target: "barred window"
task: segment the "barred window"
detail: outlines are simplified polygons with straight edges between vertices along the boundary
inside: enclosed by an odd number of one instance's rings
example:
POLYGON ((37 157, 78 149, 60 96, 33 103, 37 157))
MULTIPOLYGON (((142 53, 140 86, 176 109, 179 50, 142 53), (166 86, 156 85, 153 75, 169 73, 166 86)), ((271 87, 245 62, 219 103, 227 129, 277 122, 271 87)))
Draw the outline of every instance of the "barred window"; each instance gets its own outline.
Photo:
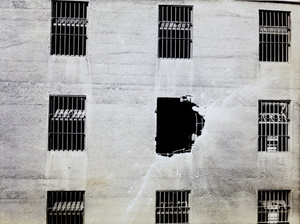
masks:
POLYGON ((287 62, 289 58, 290 36, 290 12, 275 11, 259 10, 259 61, 282 62, 287 62))
POLYGON ((84 224, 84 197, 85 191, 47 191, 47 224, 84 224))
POLYGON ((81 56, 86 55, 87 26, 88 21, 87 18, 87 10, 88 2, 68 1, 52 0, 52 16, 51 39, 51 54, 53 55, 81 56))
POLYGON ((276 224, 287 224, 289 223, 288 218, 288 211, 290 207, 289 202, 289 192, 291 191, 283 190, 277 190, 273 191, 259 191, 258 194, 258 224, 271 224, 269 223, 276 224))
POLYGON ((160 5, 159 8, 158 36, 158 58, 191 58, 192 48, 192 6, 180 6, 160 5))
POLYGON ((85 142, 85 117, 86 119, 85 110, 85 104, 86 96, 50 96, 49 113, 49 150, 84 150, 85 142))
POLYGON ((263 100, 259 100, 258 117, 258 122, 259 146, 259 151, 275 152, 278 151, 288 151, 288 141, 289 137, 288 132, 289 116, 288 109, 290 101, 284 100, 280 101, 276 100, 269 100, 267 101, 263 100))
POLYGON ((177 223, 188 224, 189 222, 189 214, 190 206, 189 201, 190 191, 188 190, 181 190, 179 191, 157 191, 156 194, 156 224, 167 223, 177 223))

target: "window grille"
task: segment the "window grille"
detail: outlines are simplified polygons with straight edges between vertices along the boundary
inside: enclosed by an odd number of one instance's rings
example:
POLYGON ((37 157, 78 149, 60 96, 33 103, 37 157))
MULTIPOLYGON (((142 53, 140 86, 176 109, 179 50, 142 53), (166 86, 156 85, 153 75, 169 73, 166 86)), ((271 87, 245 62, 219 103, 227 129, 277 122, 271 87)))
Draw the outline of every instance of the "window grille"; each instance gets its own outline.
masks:
POLYGON ((282 62, 287 62, 289 57, 290 35, 291 30, 290 29, 290 12, 274 11, 259 10, 259 61, 282 62))
POLYGON ((186 190, 181 190, 183 191, 157 191, 156 194, 156 224, 167 223, 175 223, 188 224, 189 222, 189 209, 190 211, 189 199, 190 191, 186 190))
POLYGON ((159 13, 158 32, 159 36, 158 41, 158 58, 191 58, 192 46, 192 6, 179 6, 159 5, 159 13))
POLYGON ((286 101, 268 100, 270 101, 261 100, 259 102, 258 117, 259 147, 259 151, 275 152, 278 151, 288 151, 288 138, 289 140, 288 129, 289 119, 288 108, 290 101, 286 101))
POLYGON ((87 10, 88 2, 66 1, 52 0, 52 17, 51 40, 51 54, 60 55, 76 56, 75 55, 81 56, 86 55, 87 26, 88 21, 87 18, 87 10))
POLYGON ((84 224, 84 197, 85 191, 47 191, 47 224, 84 224))
POLYGON ((49 150, 84 150, 85 138, 85 117, 86 119, 85 110, 85 104, 86 96, 50 96, 49 113, 49 150))
POLYGON ((258 194, 258 224, 287 224, 289 223, 288 218, 288 211, 290 207, 289 202, 289 192, 291 191, 283 190, 277 190, 275 191, 259 191, 258 194))

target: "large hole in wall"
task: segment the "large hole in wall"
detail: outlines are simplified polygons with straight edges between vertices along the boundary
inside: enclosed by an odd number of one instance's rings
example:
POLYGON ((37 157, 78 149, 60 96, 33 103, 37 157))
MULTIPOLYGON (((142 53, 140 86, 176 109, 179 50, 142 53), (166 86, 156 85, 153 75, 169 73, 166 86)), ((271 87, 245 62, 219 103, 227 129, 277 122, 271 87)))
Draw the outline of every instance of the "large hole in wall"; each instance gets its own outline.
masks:
POLYGON ((197 108, 199 107, 194 103, 192 101, 192 97, 189 95, 181 97, 175 98, 171 98, 161 97, 157 98, 157 122, 156 145, 156 153, 160 155, 165 156, 171 157, 175 154, 183 153, 187 153, 191 152, 192 146, 195 141, 196 137, 200 136, 205 122, 203 116, 199 114, 197 108))

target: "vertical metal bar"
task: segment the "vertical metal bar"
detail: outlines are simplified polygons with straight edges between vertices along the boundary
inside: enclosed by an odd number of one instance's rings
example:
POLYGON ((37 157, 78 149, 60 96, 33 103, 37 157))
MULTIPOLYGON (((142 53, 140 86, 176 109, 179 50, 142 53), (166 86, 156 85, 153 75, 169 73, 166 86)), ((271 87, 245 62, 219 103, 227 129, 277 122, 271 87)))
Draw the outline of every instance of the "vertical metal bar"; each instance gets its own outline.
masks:
POLYGON ((285 126, 284 124, 285 132, 285 138, 284 136, 285 140, 285 151, 288 151, 288 147, 289 133, 288 127, 289 125, 289 106, 288 102, 285 102, 286 106, 286 116, 287 118, 285 126))
MULTIPOLYGON (((277 39, 275 44, 276 48, 275 49, 277 50, 276 55, 276 61, 280 61, 279 45, 279 41, 280 37, 282 37, 281 31, 278 31, 276 35, 277 35, 277 39)), ((275 25, 279 27, 280 27, 280 20, 279 22, 280 18, 280 13, 278 13, 276 14, 276 18, 275 25)))
POLYGON ((58 36, 57 38, 58 31, 57 33, 58 25, 58 2, 55 2, 55 7, 56 5, 55 10, 55 17, 54 21, 56 21, 55 29, 54 40, 54 51, 56 55, 57 53, 57 40, 58 36))
MULTIPOLYGON (((187 35, 188 33, 187 42, 187 53, 186 58, 190 58, 190 49, 191 39, 190 32, 190 28, 187 28, 187 32, 188 30, 187 35)), ((191 12, 189 7, 187 7, 188 19, 187 18, 188 22, 187 20, 188 27, 190 27, 190 21, 191 23, 190 18, 190 12, 191 12)))
MULTIPOLYGON (((65 49, 66 41, 66 32, 67 22, 65 21, 63 28, 63 36, 62 34, 63 42, 63 47, 62 49, 63 53, 61 54, 66 55, 65 49)), ((67 2, 62 3, 64 4, 64 17, 66 20, 66 10, 67 2)))
MULTIPOLYGON (((183 49, 183 58, 187 57, 186 56, 186 45, 185 47, 186 41, 185 42, 186 36, 186 28, 184 28, 183 31, 183 37, 182 41, 183 49)), ((187 8, 183 7, 183 22, 185 26, 186 24, 186 9, 187 8)))
POLYGON ((164 38, 164 26, 166 25, 159 25, 161 24, 165 24, 163 23, 164 21, 164 8, 163 6, 159 6, 159 17, 158 30, 159 28, 158 32, 159 38, 158 38, 161 45, 161 46, 160 50, 159 48, 160 54, 159 56, 164 57, 163 54, 164 40, 163 36, 164 38))
MULTIPOLYGON (((57 126, 55 131, 56 141, 56 148, 53 150, 59 150, 59 136, 60 138, 59 134, 59 130, 60 124, 59 126, 60 121, 60 117, 58 115, 57 122, 57 126)), ((60 97, 57 97, 58 104, 58 108, 61 109, 60 106, 60 97)))
MULTIPOLYGON (((61 51, 62 45, 61 39, 62 33, 62 22, 60 23, 59 36, 59 53, 61 56, 62 52, 61 53, 62 49, 61 51)), ((59 17, 62 18, 62 6, 63 2, 60 2, 59 17)))
POLYGON ((190 40, 189 44, 190 42, 189 47, 190 45, 189 58, 193 57, 192 56, 193 48, 193 39, 192 41, 193 35, 193 31, 192 26, 193 28, 192 24, 193 26, 193 11, 191 6, 190 11, 190 23, 189 27, 190 33, 190 40))
POLYGON ((83 98, 81 97, 79 97, 80 108, 81 110, 81 115, 79 117, 79 133, 80 131, 79 140, 79 145, 80 143, 79 147, 81 147, 78 149, 82 150, 83 148, 83 124, 82 126, 83 122, 83 118, 82 120, 81 116, 83 112, 83 98))
POLYGON ((170 58, 173 58, 172 50, 173 36, 172 32, 174 23, 172 16, 173 7, 172 6, 168 9, 170 9, 170 28, 169 30, 170 34, 170 38, 169 42, 170 40, 169 52, 170 58))
MULTIPOLYGON (((266 48, 265 50, 266 52, 265 51, 266 55, 266 61, 269 61, 268 54, 269 39, 268 36, 269 35, 267 31, 266 37, 266 41, 265 39, 266 44, 266 48)), ((270 25, 268 23, 268 14, 269 13, 265 12, 266 16, 265 14, 266 18, 266 26, 270 25)))
POLYGON ((175 35, 174 36, 174 57, 177 58, 178 58, 177 51, 178 51, 177 46, 177 37, 178 23, 179 25, 178 20, 178 15, 177 10, 178 12, 178 7, 176 7, 174 8, 175 20, 174 18, 175 25, 173 31, 175 35))
MULTIPOLYGON (((77 49, 78 51, 78 55, 81 55, 80 52, 81 54, 80 49, 80 24, 78 24, 78 31, 77 35, 78 39, 77 49)), ((81 4, 79 1, 78 6, 78 18, 80 18, 81 4)))
MULTIPOLYGON (((262 45, 261 43, 262 49, 262 61, 266 61, 264 60, 265 58, 265 53, 264 49, 266 45, 265 40, 266 34, 264 34, 263 30, 262 32, 262 36, 261 34, 262 38, 262 45)), ((265 14, 262 10, 261 12, 262 22, 262 27, 264 27, 265 23, 265 14)))
POLYGON ((259 107, 258 112, 258 124, 259 134, 258 132, 259 136, 259 151, 262 151, 262 136, 261 138, 262 134, 262 123, 259 122, 262 122, 262 118, 261 120, 260 117, 261 115, 259 114, 263 112, 262 107, 262 103, 263 102, 259 101, 258 106, 259 107))
MULTIPOLYGON (((287 61, 288 57, 288 43, 287 45, 288 39, 288 33, 284 35, 284 38, 282 38, 282 45, 283 51, 282 49, 283 58, 282 56, 283 60, 281 61, 287 62, 288 60, 287 61)), ((282 13, 283 18, 284 16, 285 23, 284 23, 287 28, 288 25, 288 17, 287 13, 283 12, 282 13)))
MULTIPOLYGON (((67 38, 68 38, 68 45, 67 50, 68 48, 68 53, 67 53, 70 57, 71 53, 70 55, 70 44, 71 40, 70 42, 71 36, 71 31, 72 23, 70 23, 69 25, 68 23, 69 30, 67 38)), ((68 16, 71 20, 72 18, 72 2, 69 2, 69 12, 68 16)))
POLYGON ((55 135, 54 137, 55 127, 55 119, 54 114, 56 113, 52 111, 55 111, 55 98, 57 97, 51 97, 50 95, 50 112, 52 112, 52 117, 49 121, 50 128, 49 129, 49 139, 50 137, 49 146, 49 150, 53 150, 54 148, 54 139, 55 135), (51 140, 51 144, 50 142, 51 140))
MULTIPOLYGON (((81 26, 82 31, 81 35, 82 35, 81 39, 82 37, 82 55, 84 55, 84 38, 85 40, 84 31, 84 25, 85 27, 84 22, 81 26)), ((82 20, 83 19, 85 18, 85 3, 82 3, 83 7, 82 11, 83 10, 82 20)))
MULTIPOLYGON (((285 49, 286 45, 284 44, 287 44, 283 42, 285 42, 284 40, 285 34, 281 32, 280 39, 281 40, 277 42, 280 42, 278 43, 280 47, 280 62, 284 62, 285 60, 285 49)), ((281 24, 278 25, 282 25, 281 26, 283 29, 285 25, 286 25, 284 19, 285 21, 285 14, 286 13, 280 12, 282 22, 281 20, 281 24)))
POLYGON ((165 53, 165 57, 168 58, 169 58, 168 52, 170 51, 168 51, 169 45, 169 27, 170 23, 169 14, 169 8, 167 5, 165 8, 166 27, 165 38, 165 50, 164 48, 165 53))
MULTIPOLYGON (((72 40, 73 38, 72 45, 72 54, 70 55, 75 55, 75 37, 76 23, 74 23, 74 25, 72 27, 72 40)), ((77 16, 77 12, 76 3, 73 3, 74 11, 74 18, 78 17, 77 16)))

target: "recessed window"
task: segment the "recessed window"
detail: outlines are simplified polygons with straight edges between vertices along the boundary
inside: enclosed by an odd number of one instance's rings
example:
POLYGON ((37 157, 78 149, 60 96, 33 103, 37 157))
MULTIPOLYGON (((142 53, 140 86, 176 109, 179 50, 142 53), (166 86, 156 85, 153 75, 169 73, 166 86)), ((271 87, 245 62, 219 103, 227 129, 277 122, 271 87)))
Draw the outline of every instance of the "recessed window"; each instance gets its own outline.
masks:
POLYGON ((82 56, 86 55, 87 28, 87 22, 88 24, 87 15, 87 10, 88 2, 68 1, 52 0, 52 11, 51 44, 51 54, 58 55, 78 56, 82 56))
POLYGON ((290 120, 289 117, 288 109, 290 101, 284 100, 280 101, 276 100, 259 100, 258 119, 258 125, 259 143, 258 141, 259 147, 259 151, 275 152, 280 151, 288 151, 288 141, 289 137, 288 132, 288 125, 290 120))
POLYGON ((190 220, 189 216, 190 210, 190 201, 189 197, 190 195, 190 191, 188 190, 181 190, 179 191, 157 191, 156 194, 156 224, 167 223, 174 223, 189 224, 190 220))
POLYGON ((156 153, 157 153, 163 156, 172 156, 175 154, 191 152, 192 145, 195 141, 196 137, 200 136, 205 122, 203 116, 199 114, 199 108, 196 104, 192 102, 192 97, 189 95, 181 97, 175 98, 171 98, 161 97, 157 98, 157 122, 156 145, 156 153))
POLYGON ((258 224, 270 224, 270 223, 274 224, 278 223, 279 224, 288 224, 289 222, 288 215, 288 211, 290 207, 289 202, 289 192, 291 191, 281 190, 277 190, 273 191, 259 191, 258 194, 258 224))
POLYGON ((84 197, 85 191, 47 191, 47 224, 84 224, 84 197))
POLYGON ((164 5, 160 5, 159 8, 158 34, 158 58, 191 58, 192 50, 192 12, 193 6, 180 6, 164 5))
POLYGON ((259 61, 280 62, 287 62, 289 59, 290 35, 291 30, 290 29, 290 12, 277 11, 259 10, 259 61))
POLYGON ((49 113, 49 150, 84 150, 85 146, 85 106, 86 96, 50 96, 49 113))

